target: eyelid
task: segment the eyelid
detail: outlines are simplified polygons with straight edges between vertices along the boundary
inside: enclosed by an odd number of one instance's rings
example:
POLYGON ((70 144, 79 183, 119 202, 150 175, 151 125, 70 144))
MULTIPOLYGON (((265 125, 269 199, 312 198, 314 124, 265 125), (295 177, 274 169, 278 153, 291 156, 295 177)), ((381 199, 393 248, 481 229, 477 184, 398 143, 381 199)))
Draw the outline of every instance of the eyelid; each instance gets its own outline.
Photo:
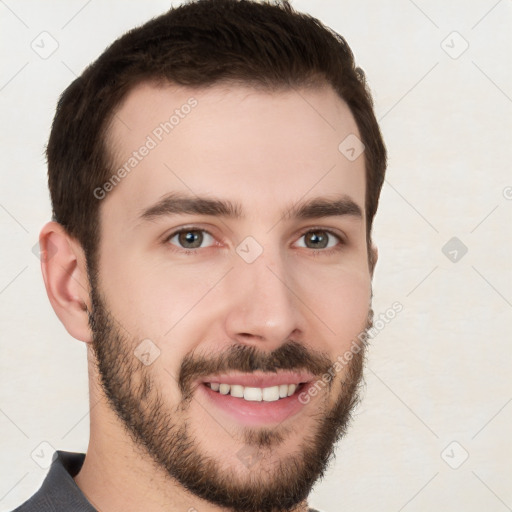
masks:
POLYGON ((202 231, 207 233, 213 236, 212 229, 208 228, 203 225, 193 224, 186 224, 175 227, 168 231, 162 237, 164 241, 167 240, 173 236, 180 233, 184 231, 202 231))
MULTIPOLYGON (((185 225, 173 229, 169 234, 164 235, 163 240, 163 245, 172 244, 176 251, 186 253, 193 253, 198 252, 199 249, 207 249, 219 243, 219 241, 215 235, 209 230, 197 225, 185 225), (179 246, 170 243, 170 240, 177 235, 188 231, 201 231, 212 237, 215 243, 207 247, 201 247, 193 249, 180 248, 179 246)), ((316 231, 322 231, 338 239, 339 243, 333 247, 321 249, 306 248, 311 252, 319 252, 327 253, 331 251, 335 251, 340 248, 340 246, 347 244, 346 235, 338 230, 336 230, 322 226, 309 226, 300 230, 298 237, 294 243, 308 233, 316 231)))
POLYGON ((199 226, 195 225, 185 225, 173 229, 170 233, 164 235, 162 241, 164 245, 172 245, 176 251, 181 252, 189 253, 196 252, 200 249, 207 249, 215 245, 215 243, 218 243, 217 237, 209 230, 199 226), (191 231, 200 231, 212 237, 214 243, 206 247, 202 247, 191 249, 189 249, 170 243, 170 240, 176 236, 184 232, 188 232, 191 231))
MULTIPOLYGON (((339 240, 339 245, 345 245, 347 242, 347 238, 345 234, 338 230, 334 230, 334 229, 321 226, 309 226, 301 230, 297 240, 303 237, 306 233, 317 231, 321 231, 325 232, 339 240)), ((332 249, 336 248, 334 247, 327 249, 309 249, 315 251, 322 251, 326 252, 332 249)))

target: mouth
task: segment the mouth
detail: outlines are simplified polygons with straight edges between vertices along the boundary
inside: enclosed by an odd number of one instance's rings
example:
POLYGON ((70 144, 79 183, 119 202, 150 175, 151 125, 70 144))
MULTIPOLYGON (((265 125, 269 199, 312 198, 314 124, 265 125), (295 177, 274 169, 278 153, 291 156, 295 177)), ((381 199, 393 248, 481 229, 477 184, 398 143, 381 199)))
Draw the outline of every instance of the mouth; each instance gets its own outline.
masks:
POLYGON ((297 414, 307 405, 299 400, 299 395, 313 385, 315 378, 312 374, 283 372, 284 373, 266 375, 262 374, 234 374, 205 377, 199 383, 198 392, 207 398, 207 402, 222 414, 239 423, 249 425, 279 423, 297 414))
POLYGON ((241 398, 246 401, 261 402, 272 402, 284 399, 299 393, 306 383, 293 384, 295 383, 277 385, 266 387, 257 387, 243 386, 239 384, 232 384, 212 382, 205 383, 212 391, 216 392, 222 395, 229 395, 232 397, 241 398))

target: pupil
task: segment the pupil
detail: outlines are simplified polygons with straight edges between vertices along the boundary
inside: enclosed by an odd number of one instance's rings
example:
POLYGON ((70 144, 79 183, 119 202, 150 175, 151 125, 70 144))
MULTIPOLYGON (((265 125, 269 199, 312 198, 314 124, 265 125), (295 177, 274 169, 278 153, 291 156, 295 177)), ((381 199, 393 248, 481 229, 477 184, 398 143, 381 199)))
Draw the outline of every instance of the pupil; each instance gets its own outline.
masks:
POLYGON ((308 247, 319 248, 325 248, 327 245, 327 237, 324 233, 320 231, 315 231, 317 232, 311 232, 306 238, 306 244, 308 247), (310 245, 307 244, 312 244, 310 245))
POLYGON ((201 232, 197 231, 188 231, 180 233, 179 237, 179 241, 181 245, 185 248, 196 248, 201 246, 203 240, 203 236, 201 232))

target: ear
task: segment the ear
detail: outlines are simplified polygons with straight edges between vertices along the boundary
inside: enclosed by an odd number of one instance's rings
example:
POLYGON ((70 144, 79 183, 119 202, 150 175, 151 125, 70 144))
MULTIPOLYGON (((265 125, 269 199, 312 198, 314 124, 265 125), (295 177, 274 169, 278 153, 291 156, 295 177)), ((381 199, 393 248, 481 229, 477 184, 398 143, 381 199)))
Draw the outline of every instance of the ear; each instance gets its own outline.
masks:
POLYGON ((378 258, 378 249, 376 245, 372 242, 371 243, 369 258, 369 265, 371 278, 373 279, 374 271, 378 258))
POLYGON ((55 222, 49 222, 42 228, 39 238, 41 257, 41 268, 48 297, 52 306, 58 317, 70 335, 77 339, 88 343, 92 342, 92 335, 88 321, 88 313, 91 309, 88 278, 85 255, 80 244, 66 232, 62 225, 55 222))

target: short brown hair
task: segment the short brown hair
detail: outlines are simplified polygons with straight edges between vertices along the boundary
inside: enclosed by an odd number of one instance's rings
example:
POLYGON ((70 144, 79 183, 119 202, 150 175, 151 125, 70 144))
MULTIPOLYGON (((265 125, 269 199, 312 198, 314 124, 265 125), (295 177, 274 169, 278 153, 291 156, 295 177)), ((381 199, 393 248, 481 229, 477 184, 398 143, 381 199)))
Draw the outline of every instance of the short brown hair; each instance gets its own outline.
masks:
POLYGON ((386 151, 374 112, 372 98, 363 73, 355 64, 352 52, 342 37, 311 16, 296 12, 286 0, 274 4, 243 0, 198 0, 176 7, 121 36, 65 90, 59 100, 47 147, 48 173, 54 220, 60 223, 84 248, 90 270, 95 268, 100 235, 100 203, 93 191, 113 174, 113 161, 105 141, 108 130, 116 109, 126 94, 138 84, 145 81, 167 82, 190 87, 204 87, 223 82, 239 83, 271 90, 330 84, 351 109, 365 147, 367 240, 370 244, 372 222, 377 208, 386 168, 386 151))

